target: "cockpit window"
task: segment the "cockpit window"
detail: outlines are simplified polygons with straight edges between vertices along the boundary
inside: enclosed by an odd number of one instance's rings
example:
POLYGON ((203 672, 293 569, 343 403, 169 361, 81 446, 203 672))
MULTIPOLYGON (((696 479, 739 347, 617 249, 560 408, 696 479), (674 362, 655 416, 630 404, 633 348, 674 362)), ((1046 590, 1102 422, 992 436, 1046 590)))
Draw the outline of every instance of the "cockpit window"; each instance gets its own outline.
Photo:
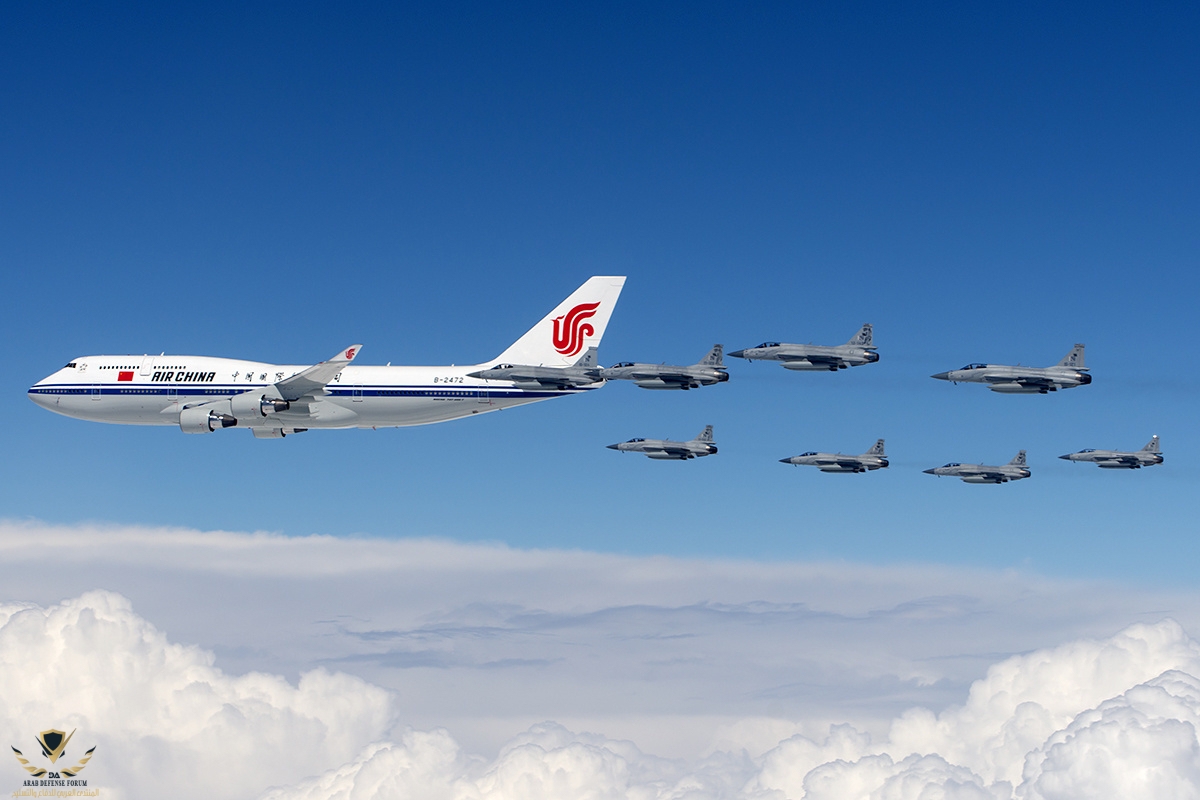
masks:
POLYGON ((983 369, 987 367, 987 364, 981 363, 975 363, 973 364, 969 364, 961 368, 962 370, 966 370, 983 369))
POLYGON ((1096 452, 1096 450, 1094 449, 1088 448, 1090 449, 1084 449, 1078 452, 1083 453, 1087 453, 1096 452))
POLYGON ((753 349, 757 349, 780 346, 780 342, 764 342, 753 349))
POLYGON ((76 362, 72 361, 65 365, 64 369, 76 368, 76 362))
POLYGON ((635 443, 647 441, 643 438, 633 438, 635 439, 631 439, 626 443, 635 443))
POLYGON ((621 362, 614 365, 610 368, 614 369, 634 366, 634 362, 621 362))
POLYGON ((807 452, 803 453, 798 457, 803 457, 814 456, 818 454, 817 452, 813 451, 811 452, 807 452))
POLYGON ((944 464, 944 468, 958 467, 961 466, 961 463, 955 462, 953 463, 949 463, 945 465, 944 464))
POLYGON ((511 364, 499 364, 490 369, 494 370, 511 369, 515 366, 511 364))

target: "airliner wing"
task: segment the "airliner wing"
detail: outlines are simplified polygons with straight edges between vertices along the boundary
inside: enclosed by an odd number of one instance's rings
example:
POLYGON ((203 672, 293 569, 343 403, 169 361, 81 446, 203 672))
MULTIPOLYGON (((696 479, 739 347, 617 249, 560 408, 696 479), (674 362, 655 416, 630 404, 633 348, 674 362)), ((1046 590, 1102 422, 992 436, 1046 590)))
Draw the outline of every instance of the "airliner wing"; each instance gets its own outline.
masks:
POLYGON ((338 375, 356 356, 361 348, 361 344, 355 344, 341 351, 329 360, 321 362, 275 384, 275 388, 280 392, 281 399, 294 401, 322 389, 338 375))

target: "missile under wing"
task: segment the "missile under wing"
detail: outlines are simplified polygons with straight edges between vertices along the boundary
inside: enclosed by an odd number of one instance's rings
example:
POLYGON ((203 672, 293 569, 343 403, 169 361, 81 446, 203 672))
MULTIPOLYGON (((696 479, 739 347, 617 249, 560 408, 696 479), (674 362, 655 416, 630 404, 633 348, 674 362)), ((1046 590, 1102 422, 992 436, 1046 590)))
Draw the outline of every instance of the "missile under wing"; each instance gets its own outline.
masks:
POLYGON ((1093 463, 1101 468, 1110 469, 1138 469, 1144 466, 1151 466, 1163 463, 1164 459, 1160 451, 1159 437, 1155 435, 1140 451, 1123 451, 1087 449, 1060 456, 1060 459, 1078 462, 1093 463))
POLYGON ((861 473, 888 467, 889 463, 884 452, 884 439, 879 439, 871 449, 860 455, 848 455, 836 453, 809 452, 780 460, 782 464, 816 466, 821 472, 835 473, 861 473))
POLYGON ((951 463, 935 468, 924 470, 926 474, 941 476, 957 477, 966 483, 987 484, 999 484, 1030 477, 1031 473, 1027 466, 1025 450, 1021 450, 1008 464, 998 466, 974 464, 951 463))
POLYGON ((980 363, 969 364, 959 369, 935 374, 930 377, 955 383, 964 382, 985 383, 990 390, 1000 393, 1045 393, 1090 384, 1093 380, 1085 364, 1085 345, 1078 344, 1055 366, 1042 368, 1026 367, 1018 365, 1000 365, 980 363))
POLYGON ((767 341, 755 347, 731 352, 730 356, 751 360, 766 360, 780 362, 785 369, 800 371, 835 371, 865 364, 878 362, 879 356, 873 343, 873 327, 867 322, 846 344, 837 346, 824 346, 775 342, 767 341))
POLYGON ((662 460, 687 460, 717 453, 718 449, 713 442, 713 426, 709 425, 692 440, 683 442, 666 440, 637 438, 607 446, 607 448, 623 452, 635 452, 644 454, 651 459, 662 460))
POLYGON ((623 362, 600 370, 600 377, 606 380, 629 380, 641 388, 659 390, 686 390, 728 381, 729 377, 723 362, 723 346, 717 343, 702 360, 691 366, 680 366, 631 362, 623 362))

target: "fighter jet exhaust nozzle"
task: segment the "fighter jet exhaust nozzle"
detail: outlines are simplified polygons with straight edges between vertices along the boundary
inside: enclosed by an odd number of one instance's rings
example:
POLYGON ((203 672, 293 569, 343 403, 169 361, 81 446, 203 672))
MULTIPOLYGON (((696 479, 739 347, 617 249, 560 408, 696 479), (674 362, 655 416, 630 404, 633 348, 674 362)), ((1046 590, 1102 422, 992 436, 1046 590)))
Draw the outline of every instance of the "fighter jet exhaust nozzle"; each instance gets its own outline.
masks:
POLYGON ((881 459, 880 462, 880 466, 881 468, 885 468, 889 467, 889 461, 886 459, 881 459))
POLYGON ((875 363, 879 361, 880 357, 878 353, 874 352, 869 352, 865 355, 867 363, 875 363))
POLYGON ((730 379, 728 373, 724 372, 719 372, 718 382, 726 382, 730 379))
POLYGON ((718 452, 718 448, 714 445, 709 444, 706 448, 708 454, 715 454, 718 452))
POLYGON ((1092 376, 1088 373, 1080 373, 1078 377, 1079 381, 1081 385, 1088 385, 1092 383, 1092 376))
POLYGON ((277 413, 287 411, 290 407, 290 402, 285 400, 268 398, 264 396, 260 402, 260 410, 262 415, 266 416, 271 413, 277 413))

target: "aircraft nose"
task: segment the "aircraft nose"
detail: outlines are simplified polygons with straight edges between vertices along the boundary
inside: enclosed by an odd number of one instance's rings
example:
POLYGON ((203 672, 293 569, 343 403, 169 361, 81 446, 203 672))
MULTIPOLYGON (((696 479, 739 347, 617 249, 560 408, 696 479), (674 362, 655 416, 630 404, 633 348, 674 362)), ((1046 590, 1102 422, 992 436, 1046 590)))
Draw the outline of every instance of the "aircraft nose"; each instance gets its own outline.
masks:
POLYGON ((781 463, 790 464, 792 459, 788 458, 783 458, 778 460, 781 463))
POLYGON ((932 474, 936 475, 936 473, 935 469, 930 468, 932 469, 927 469, 923 471, 926 474, 932 474))
POLYGON ((1063 460, 1070 460, 1070 455, 1068 454, 1066 455, 1061 455, 1057 458, 1059 458, 1063 460))
POLYGON ((727 355, 732 356, 730 357, 744 358, 745 349, 739 350, 728 353, 727 355))
POLYGON ((54 404, 54 398, 50 395, 38 391, 38 384, 28 390, 28 396, 31 401, 44 408, 51 408, 54 404))
POLYGON ((929 376, 932 378, 942 380, 950 380, 949 373, 948 371, 946 372, 939 373, 929 376))
POLYGON ((619 445, 617 444, 611 444, 606 446, 607 449, 619 450, 619 445))

